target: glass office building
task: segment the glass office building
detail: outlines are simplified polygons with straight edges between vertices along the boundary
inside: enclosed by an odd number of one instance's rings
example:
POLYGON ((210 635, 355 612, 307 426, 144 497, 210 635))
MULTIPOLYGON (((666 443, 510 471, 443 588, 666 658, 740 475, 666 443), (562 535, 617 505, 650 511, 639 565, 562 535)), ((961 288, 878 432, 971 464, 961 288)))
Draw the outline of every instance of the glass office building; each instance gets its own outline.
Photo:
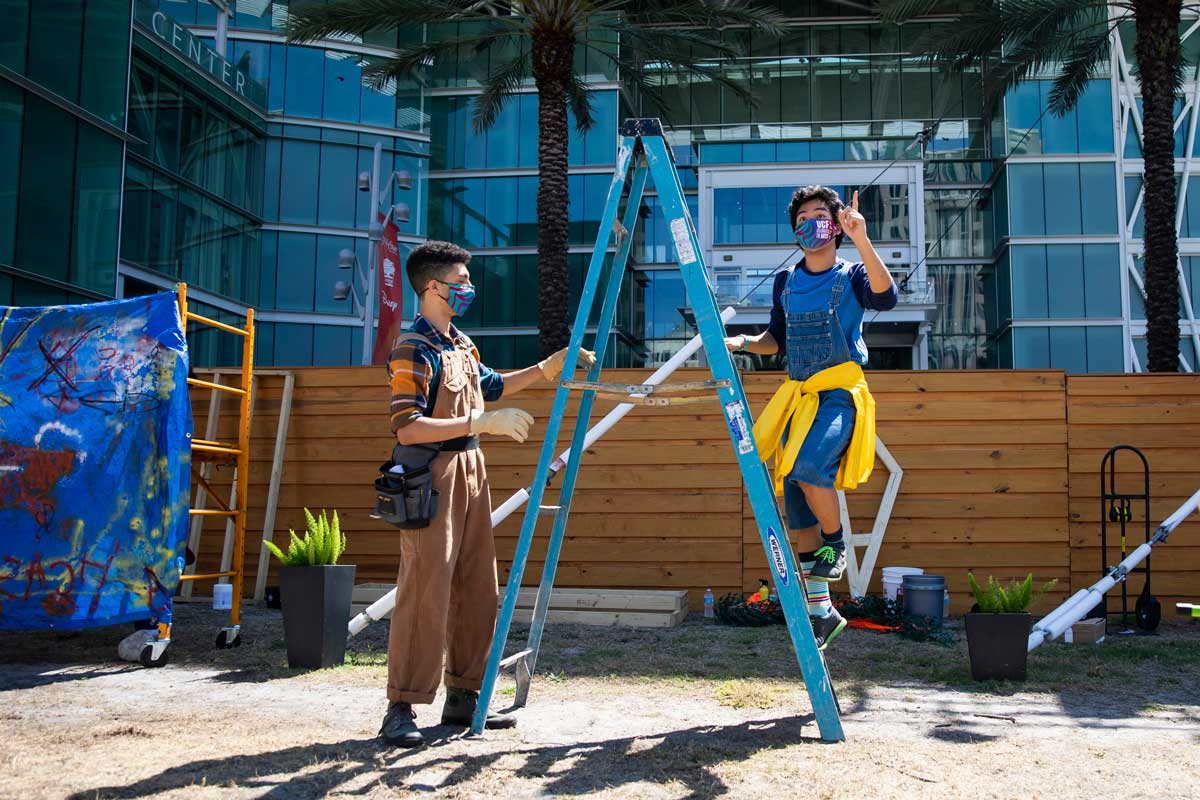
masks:
MULTIPOLYGON (((0 302, 24 305, 83 301, 159 290, 183 279, 205 311, 219 318, 255 306, 261 323, 257 359, 262 365, 351 364, 361 349, 362 324, 350 299, 333 298, 342 248, 367 259, 368 194, 358 190, 358 173, 370 170, 375 143, 383 147, 383 176, 406 169, 413 188, 391 194, 413 210, 401 229, 401 253, 428 237, 455 240, 474 251, 473 277, 481 292, 463 324, 495 367, 529 364, 537 350, 537 94, 530 84, 512 97, 491 129, 479 134, 471 124, 472 103, 492 65, 472 52, 436 60, 425 83, 366 87, 361 70, 408 41, 455 35, 455 25, 291 46, 282 34, 292 4, 276 0, 0 0, 0 302)), ((979 75, 946 80, 908 51, 935 20, 898 27, 880 25, 849 3, 790 0, 779 5, 792 19, 781 39, 727 31, 747 55, 709 63, 755 91, 753 106, 713 82, 649 64, 650 79, 666 107, 657 110, 607 57, 620 43, 598 40, 578 49, 577 66, 594 92, 596 126, 584 135, 573 130, 569 148, 571 302, 578 296, 613 168, 619 120, 640 114, 663 117, 720 301, 738 306, 735 330, 757 330, 767 321, 771 272, 798 257, 785 214, 790 192, 798 185, 824 182, 848 196, 858 188, 874 242, 902 286, 898 308, 866 317, 874 368, 1058 367, 1077 372, 1138 371, 1145 361, 1141 268, 1140 98, 1129 68, 1133 31, 1126 31, 1072 113, 1060 118, 1046 112, 1051 76, 1040 76, 1010 93, 995 116, 985 115, 979 75)), ((693 332, 666 225, 652 194, 646 199, 610 350, 613 366, 661 363, 693 332)), ((1200 181, 1191 181, 1198 130, 1195 68, 1178 107, 1183 369, 1194 368, 1200 343, 1200 181)), ((193 341, 197 363, 218 364, 236 359, 217 338, 193 341)), ((1181 33, 1191 64, 1200 52, 1200 36, 1190 18, 1181 33)))

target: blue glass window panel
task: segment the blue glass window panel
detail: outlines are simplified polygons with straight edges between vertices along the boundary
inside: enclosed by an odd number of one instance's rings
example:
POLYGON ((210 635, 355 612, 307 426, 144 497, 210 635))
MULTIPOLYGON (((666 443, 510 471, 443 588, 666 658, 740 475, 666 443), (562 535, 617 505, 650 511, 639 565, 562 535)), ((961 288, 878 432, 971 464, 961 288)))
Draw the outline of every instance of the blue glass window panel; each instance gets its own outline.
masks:
MULTIPOLYGON (((25 74, 28 39, 28 21, 30 0, 0 0, 0 14, 7 22, 0 26, 0 63, 20 74, 25 74)), ((0 304, 7 304, 8 296, 0 290, 0 304)))
POLYGON ((1011 247, 1010 265, 1013 297, 1013 318, 1044 318, 1048 316, 1047 275, 1046 248, 1041 245, 1024 245, 1011 247))
POLYGON ((1083 246, 1084 270, 1085 305, 1087 317, 1121 317, 1120 281, 1121 277, 1118 246, 1113 244, 1088 244, 1083 246))
POLYGON ((394 89, 390 92, 376 91, 362 82, 361 70, 357 70, 356 80, 361 97, 360 102, 360 119, 363 124, 379 126, 385 128, 399 127, 397 120, 397 109, 398 95, 394 89))
POLYGON ((322 50, 311 48, 288 45, 287 51, 284 113, 289 116, 313 118, 320 118, 322 113, 322 100, 320 92, 315 91, 315 87, 324 85, 324 55, 322 50))
POLYGON ((1085 316, 1085 275, 1082 246, 1077 244, 1046 245, 1046 258, 1049 288, 1048 315, 1053 318, 1079 318, 1085 316))
POLYGON ((743 242, 742 216, 742 197, 743 189, 717 189, 713 191, 714 205, 714 243, 721 244, 735 244, 743 242))
POLYGON ((774 143, 768 142, 758 142, 754 143, 745 143, 742 147, 742 163, 768 163, 776 161, 776 148, 774 143))
MULTIPOLYGON (((1176 128, 1174 139, 1175 144, 1174 151, 1175 158, 1181 158, 1185 156, 1186 140, 1188 125, 1186 118, 1183 123, 1176 128)), ((1176 119, 1179 117, 1183 107, 1183 102, 1181 98, 1177 98, 1173 107, 1173 118, 1176 119)), ((1139 99, 1139 109, 1141 105, 1141 101, 1139 99)))
POLYGON ((282 163, 280 173, 280 222, 314 225, 317 221, 317 187, 314 178, 318 173, 320 162, 320 145, 316 143, 285 140, 282 145, 282 163))
POLYGON ((323 143, 320 147, 318 202, 318 225, 346 228, 354 227, 357 189, 357 148, 323 143))
POLYGON ((1083 234, 1118 234, 1116 179, 1114 165, 1110 163, 1080 163, 1079 168, 1079 188, 1081 201, 1082 229, 1083 234))
POLYGON ((1124 347, 1123 332, 1120 327, 1108 326, 1087 326, 1086 330, 1087 371, 1093 373, 1122 373, 1124 369, 1124 347))
POLYGON ((568 108, 568 166, 581 166, 585 164, 586 150, 585 134, 581 133, 577 128, 575 115, 568 108))
POLYGON ((1038 236, 1046 234, 1043 177, 1041 164, 1015 164, 1008 167, 1008 188, 1011 232, 1013 236, 1038 236))
POLYGON ((460 180, 456 182, 458 191, 454 195, 454 207, 455 219, 459 224, 458 230, 462 233, 455 238, 462 247, 469 248, 483 247, 486 240, 486 229, 484 212, 485 206, 485 180, 478 178, 460 180))
POLYGON ((260 322, 256 320, 255 328, 254 367, 266 367, 275 365, 274 354, 274 323, 266 322, 260 322))
POLYGON ((487 256, 481 270, 486 274, 487 289, 482 311, 482 323, 486 326, 512 326, 516 324, 517 278, 517 257, 508 255, 487 256))
POLYGON ((519 98, 509 97, 504 103, 494 123, 487 132, 486 153, 486 167, 491 168, 510 168, 517 167, 519 162, 519 144, 521 136, 519 98))
POLYGON ((1006 109, 1009 133, 1009 143, 1014 154, 1042 153, 1041 136, 1038 130, 1033 130, 1038 124, 1038 119, 1043 110, 1039 81, 1030 81, 1020 84, 1010 91, 1006 98, 1006 109))
MULTIPOLYGON (((20 145, 23 110, 23 92, 16 85, 0 81, 0 263, 7 264, 13 263, 21 155, 20 145)), ((0 301, 6 301, 4 295, 0 293, 0 301)))
POLYGON ((590 174, 583 176, 584 206, 582 237, 581 244, 592 244, 596 241, 599 231, 600 221, 603 215, 610 185, 612 181, 611 176, 604 174, 590 174))
POLYGON ((261 253, 261 262, 258 291, 260 304, 267 308, 274 308, 278 258, 278 233, 271 231, 263 231, 260 239, 261 253))
POLYGON ((259 0, 255 2, 242 1, 234 4, 235 12, 232 26, 238 28, 261 30, 270 30, 272 25, 274 3, 259 0))
MULTIPOLYGON (((519 103, 519 131, 536 131, 538 127, 538 99, 536 94, 522 94, 510 101, 519 103)), ((523 135, 518 137, 518 167, 536 167, 538 162, 537 149, 538 136, 523 135)))
POLYGON ((1192 303, 1193 313, 1194 316, 1200 317, 1200 257, 1185 257, 1183 260, 1183 267, 1192 303))
POLYGON ((73 283, 108 296, 115 294, 122 183, 122 146, 119 140, 93 126, 81 125, 78 134, 74 216, 71 278, 73 283))
MULTIPOLYGON (((276 308, 282 310, 314 311, 316 236, 311 234, 287 233, 280 233, 278 237, 278 277, 276 283, 276 308)), ((333 287, 327 287, 325 291, 331 291, 333 287)))
POLYGON ((486 214, 486 247, 510 247, 516 244, 515 230, 517 209, 519 201, 518 179, 512 176, 487 179, 485 204, 486 214))
POLYGON ((1112 121, 1112 100, 1110 83, 1106 80, 1090 80, 1087 84, 1077 103, 1074 113, 1078 124, 1078 151, 1082 153, 1114 153, 1114 135, 1112 121))
POLYGON ((351 349, 354 328, 349 326, 325 325, 314 325, 313 330, 313 344, 312 365, 317 366, 344 366, 357 362, 351 349))
MULTIPOLYGON (((1079 149, 1076 111, 1072 110, 1060 117, 1052 111, 1046 111, 1041 121, 1043 152, 1050 154, 1076 153, 1079 149)), ((1052 84, 1048 81, 1036 81, 1040 85, 1043 109, 1048 104, 1052 84)))
POLYGON ((646 322, 645 337, 651 339, 676 338, 684 337, 683 327, 684 323, 679 310, 688 305, 681 272, 676 269, 651 270, 644 274, 650 279, 645 291, 646 322))
POLYGON ((516 241, 519 246, 529 246, 536 245, 538 232, 537 227, 537 202, 538 180, 536 176, 518 177, 518 201, 516 213, 516 241))
POLYGON ((775 203, 778 191, 774 188, 758 187, 743 189, 743 218, 742 223, 743 241, 747 243, 773 243, 778 241, 776 220, 779 208, 775 203))
POLYGON ((1072 326, 1068 327, 1050 327, 1049 332, 1050 354, 1050 367, 1062 369, 1069 373, 1082 373, 1087 371, 1086 329, 1081 326, 1072 326))
POLYGON ((84 3, 46 2, 29 2, 28 33, 28 63, 26 73, 31 80, 72 102, 79 101, 80 68, 83 39, 84 3))
POLYGON ((779 142, 777 145, 777 157, 780 162, 802 162, 811 160, 810 145, 808 142, 779 142))
POLYGON ((430 101, 430 127, 431 139, 430 156, 432 169, 441 170, 452 168, 452 157, 454 144, 453 113, 454 98, 448 97, 432 97, 430 101))
POLYGON ((313 362, 313 326, 309 324, 276 323, 274 361, 276 366, 311 366, 313 362))
POLYGON ((1142 188, 1142 176, 1125 176, 1125 194, 1126 206, 1124 220, 1127 222, 1136 205, 1139 209, 1133 225, 1133 238, 1142 238, 1144 231, 1144 205, 1138 206, 1137 202, 1139 194, 1142 188))
POLYGON ((1073 163, 1048 163, 1043 165, 1044 173, 1044 196, 1050 200, 1045 217, 1045 233, 1049 235, 1078 235, 1082 230, 1080 203, 1076 199, 1080 197, 1079 170, 1078 165, 1073 163))
POLYGON ((272 114, 282 114, 284 110, 287 60, 287 46, 280 44, 273 43, 269 45, 270 51, 269 81, 267 85, 267 111, 272 114))
POLYGON ((81 73, 80 105, 115 126, 123 129, 127 95, 127 79, 130 5, 119 0, 103 2, 93 0, 86 5, 83 46, 83 66, 81 73))
POLYGON ((74 117, 32 94, 26 94, 22 144, 15 255, 14 265, 65 282, 68 278, 70 237, 62 235, 61 226, 52 222, 70 218, 75 178, 76 121, 74 117))
MULTIPOLYGON (((335 300, 333 296, 333 285, 341 279, 353 284, 361 299, 363 295, 363 281, 356 278, 354 270, 343 270, 338 267, 338 256, 342 249, 353 249, 355 240, 351 237, 321 235, 317 237, 315 256, 314 287, 315 311, 325 313, 350 313, 355 309, 349 297, 343 300, 335 300)), ((368 265, 364 259, 361 264, 364 274, 368 265)))
POLYGON ((1185 199, 1185 211, 1181 235, 1187 237, 1200 237, 1200 176, 1190 176, 1185 199))
POLYGON ((360 110, 360 70, 356 64, 356 59, 343 51, 327 50, 324 54, 324 100, 322 117, 329 120, 347 122, 358 122, 360 110))
POLYGON ((776 219, 776 242, 791 242, 795 241, 795 235, 788 212, 792 196, 795 190, 790 187, 778 187, 776 190, 774 215, 776 219))
POLYGON ((1023 327, 1013 329, 1013 368, 1022 369, 1044 369, 1051 367, 1049 337, 1049 330, 1044 327, 1023 327))
POLYGON ((840 161, 844 159, 844 142, 840 141, 815 141, 810 143, 810 148, 811 160, 816 161, 840 161))
POLYGON ((707 164, 742 163, 742 145, 738 143, 714 143, 712 144, 701 144, 700 149, 700 163, 707 164))
POLYGON ((456 117, 456 123, 460 126, 459 133, 462 138, 462 167, 468 169, 481 169, 487 167, 488 149, 488 132, 476 132, 473 121, 474 105, 472 99, 462 97, 456 117))
POLYGON ((585 162, 590 165, 611 164, 615 162, 617 139, 615 132, 618 127, 618 94, 614 91, 594 93, 592 111, 594 123, 585 140, 585 162))

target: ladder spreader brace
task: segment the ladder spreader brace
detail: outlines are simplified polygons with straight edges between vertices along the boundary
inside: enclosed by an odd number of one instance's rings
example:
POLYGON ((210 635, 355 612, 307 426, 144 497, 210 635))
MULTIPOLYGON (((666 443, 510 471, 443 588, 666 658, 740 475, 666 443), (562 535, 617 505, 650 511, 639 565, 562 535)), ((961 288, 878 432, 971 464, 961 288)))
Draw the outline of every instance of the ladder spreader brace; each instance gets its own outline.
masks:
POLYGON ((749 406, 739 375, 724 344, 725 333, 693 223, 685 201, 670 148, 658 119, 629 119, 623 124, 617 163, 581 297, 559 387, 556 393, 508 581, 471 730, 481 735, 500 669, 511 666, 516 672, 515 709, 527 703, 581 460, 574 456, 565 465, 557 506, 542 505, 570 392, 582 391, 570 451, 581 454, 596 397, 648 401, 650 405, 703 401, 720 402, 815 715, 822 740, 845 740, 836 697, 807 615, 806 594, 766 468, 752 439, 749 406), (714 380, 669 386, 599 383, 599 379, 633 236, 617 236, 617 249, 603 294, 602 305, 594 340, 596 360, 583 382, 575 379, 585 331, 598 291, 611 238, 634 229, 648 178, 658 190, 658 203, 666 217, 697 327, 714 380), (507 657, 504 653, 539 515, 554 516, 526 648, 507 657), (717 396, 679 397, 678 392, 715 391, 717 396), (616 218, 629 181, 622 224, 616 218))

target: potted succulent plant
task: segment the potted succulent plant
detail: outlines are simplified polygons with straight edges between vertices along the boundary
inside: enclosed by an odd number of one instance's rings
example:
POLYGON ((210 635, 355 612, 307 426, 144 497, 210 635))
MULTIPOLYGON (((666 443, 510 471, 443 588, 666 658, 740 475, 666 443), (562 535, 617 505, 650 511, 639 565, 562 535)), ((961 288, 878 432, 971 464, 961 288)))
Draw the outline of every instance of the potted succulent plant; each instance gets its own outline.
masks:
POLYGON ((1032 601, 1057 584, 1052 580, 1036 591, 1033 586, 1033 577, 1031 573, 1022 581, 1013 581, 1006 587, 989 576, 987 588, 981 587, 972 574, 968 572, 969 586, 977 602, 976 609, 964 616, 972 675, 976 681, 996 679, 1026 680, 1028 638, 1033 618, 1027 610, 1032 601))
POLYGON ((316 518, 305 508, 307 530, 302 540, 293 530, 289 531, 291 539, 286 553, 271 542, 264 543, 283 565, 278 572, 289 666, 311 668, 342 665, 344 658, 355 573, 354 565, 337 565, 338 559, 345 549, 345 537, 341 532, 336 510, 330 522, 324 511, 316 518))

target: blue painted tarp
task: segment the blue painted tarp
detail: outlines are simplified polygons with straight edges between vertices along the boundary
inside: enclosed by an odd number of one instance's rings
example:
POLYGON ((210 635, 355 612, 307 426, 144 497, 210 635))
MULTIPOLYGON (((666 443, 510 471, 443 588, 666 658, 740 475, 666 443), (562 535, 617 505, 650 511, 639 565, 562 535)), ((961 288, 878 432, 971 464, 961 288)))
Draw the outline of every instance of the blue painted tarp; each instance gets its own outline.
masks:
POLYGON ((187 350, 175 294, 165 294, 87 305, 0 309, 0 629, 85 628, 142 619, 170 622, 171 603, 182 569, 188 524, 191 412, 187 388, 187 350))

